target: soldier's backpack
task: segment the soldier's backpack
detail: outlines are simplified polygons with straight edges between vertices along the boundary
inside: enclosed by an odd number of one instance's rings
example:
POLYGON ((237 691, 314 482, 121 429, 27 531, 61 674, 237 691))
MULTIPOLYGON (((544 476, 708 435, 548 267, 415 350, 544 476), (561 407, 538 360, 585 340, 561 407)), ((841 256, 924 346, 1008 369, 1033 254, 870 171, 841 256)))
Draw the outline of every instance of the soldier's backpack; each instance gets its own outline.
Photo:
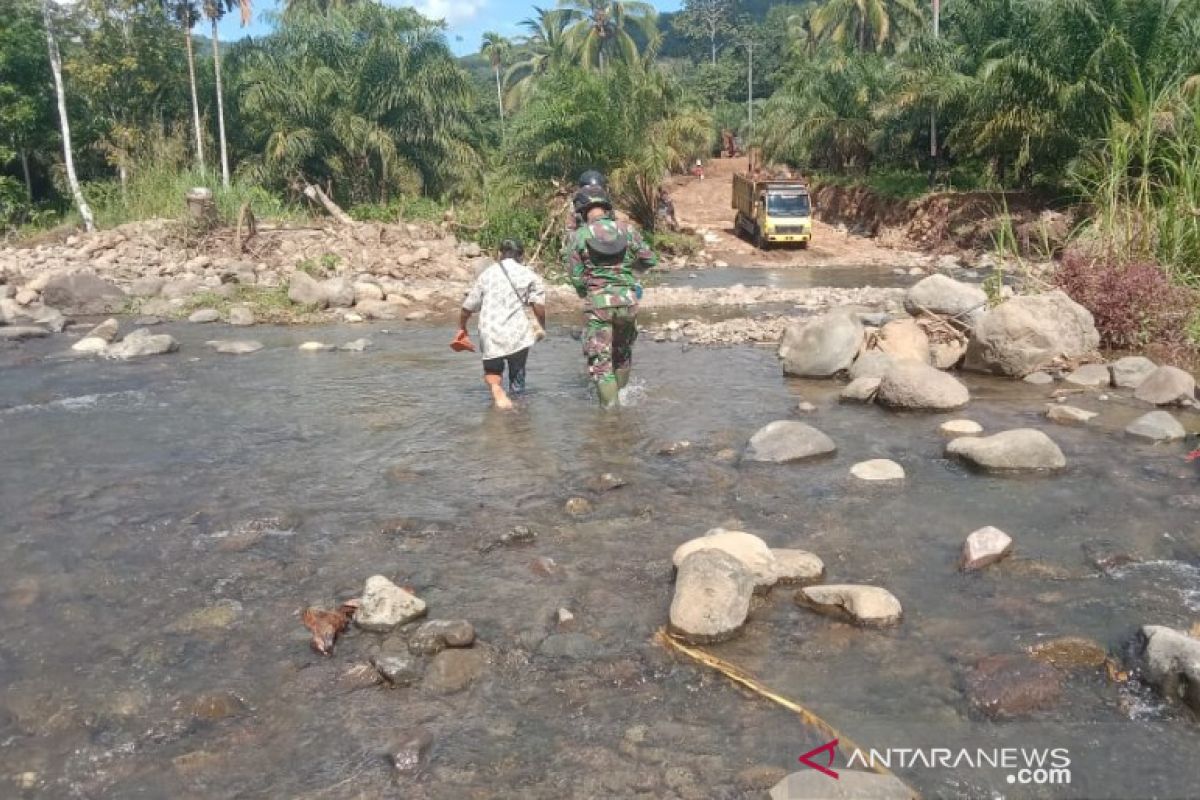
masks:
POLYGON ((598 266, 615 266, 623 263, 628 246, 628 239, 625 233, 614 220, 602 219, 591 223, 588 227, 589 234, 586 240, 586 246, 590 262, 598 266))

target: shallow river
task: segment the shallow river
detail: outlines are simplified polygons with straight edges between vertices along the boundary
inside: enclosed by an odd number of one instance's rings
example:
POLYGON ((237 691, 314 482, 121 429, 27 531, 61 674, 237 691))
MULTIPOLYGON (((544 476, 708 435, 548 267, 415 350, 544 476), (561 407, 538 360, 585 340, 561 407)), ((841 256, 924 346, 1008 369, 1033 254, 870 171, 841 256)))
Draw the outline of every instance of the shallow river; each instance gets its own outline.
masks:
POLYGON ((874 583, 891 589, 905 606, 904 623, 884 632, 853 629, 799 608, 781 587, 758 605, 740 639, 710 649, 816 713, 863 747, 1066 747, 1071 752, 1070 786, 1014 787, 1004 769, 901 769, 896 772, 928 798, 1182 798, 1196 795, 1200 726, 1133 687, 1112 685, 1097 671, 1070 674, 1059 706, 1021 722, 990 721, 973 710, 962 689, 965 671, 976 659, 1063 635, 1090 636, 1116 653, 1143 622, 1186 627, 1200 617, 1200 529, 1182 497, 1200 494, 1200 471, 1182 461, 1183 446, 1135 445, 1116 433, 1138 410, 1121 401, 1078 400, 1104 413, 1091 430, 1050 426, 1040 416, 1048 389, 974 378, 970 416, 991 429, 1045 426, 1068 454, 1069 468, 1059 476, 1014 479, 975 475, 944 459, 937 427, 948 415, 903 415, 836 404, 837 384, 785 382, 770 350, 640 343, 632 407, 602 415, 590 402, 577 343, 559 326, 531 358, 531 392, 515 415, 489 411, 474 357, 450 352, 448 329, 251 329, 268 348, 250 356, 216 356, 203 339, 246 334, 217 327, 180 326, 181 353, 132 363, 60 360, 66 337, 0 348, 0 797, 762 798, 749 771, 798 770, 797 757, 828 739, 783 709, 653 643, 670 601, 672 549, 715 525, 738 525, 775 545, 812 549, 826 561, 829 581, 874 583), (370 685, 359 666, 399 639, 351 631, 328 659, 310 652, 297 610, 353 596, 375 572, 412 587, 429 605, 430 617, 471 619, 490 663, 470 690, 449 696, 370 685), (762 468, 729 459, 765 422, 790 417, 801 395, 820 408, 807 419, 838 441, 838 455, 817 463, 762 468), (1014 535, 1015 557, 982 574, 963 576, 954 567, 965 534, 990 523, 1014 535), (434 734, 429 761, 417 774, 398 778, 383 756, 394 739, 416 725, 434 734), (849 483, 852 462, 893 457, 909 471, 904 487, 870 490, 849 483), (301 340, 345 341, 366 333, 375 343, 366 353, 299 354, 301 340), (577 637, 541 651, 560 606, 574 612, 577 637), (480 552, 481 547, 519 523, 537 531, 536 542, 480 552), (1098 551, 1130 553, 1141 562, 1102 576, 1090 556, 1098 551), (629 485, 606 494, 591 490, 593 477, 617 472, 629 485), (573 519, 562 508, 576 494, 594 503, 592 513, 573 519), (675 456, 658 452, 674 439, 693 443, 675 456), (540 556, 554 559, 556 570, 532 567, 540 556))

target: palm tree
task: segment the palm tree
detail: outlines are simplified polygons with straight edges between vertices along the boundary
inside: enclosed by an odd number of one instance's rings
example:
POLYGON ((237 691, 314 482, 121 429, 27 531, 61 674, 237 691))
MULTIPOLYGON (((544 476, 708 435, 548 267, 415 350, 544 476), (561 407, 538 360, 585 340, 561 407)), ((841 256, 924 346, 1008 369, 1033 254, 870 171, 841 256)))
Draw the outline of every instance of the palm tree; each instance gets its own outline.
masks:
POLYGON ((505 74, 504 81, 508 88, 506 96, 510 109, 523 103, 534 82, 553 67, 565 63, 569 54, 569 45, 566 32, 569 19, 562 9, 545 9, 535 6, 536 16, 523 20, 520 24, 529 34, 519 41, 518 56, 523 56, 511 66, 505 74))
POLYGON ((222 186, 228 190, 230 183, 230 174, 227 150, 225 123, 218 23, 225 13, 236 6, 240 8, 241 22, 244 27, 251 19, 252 0, 204 0, 204 13, 211 21, 213 56, 218 119, 219 142, 222 172, 222 186))
POLYGON ((70 126, 67 111, 62 71, 62 60, 53 26, 52 0, 44 0, 42 10, 51 68, 54 82, 64 154, 64 161, 69 187, 85 228, 90 233, 94 228, 94 222, 91 210, 83 194, 75 171, 70 126))
POLYGON ((495 77, 500 120, 502 133, 504 124, 504 107, 500 71, 502 64, 507 60, 511 53, 511 44, 506 38, 495 32, 490 31, 484 33, 482 39, 481 53, 489 58, 495 77))
POLYGON ((195 63, 192 30, 199 16, 195 0, 159 0, 161 7, 181 26, 184 36, 190 85, 197 164, 202 175, 206 172, 195 72, 195 63))
POLYGON ((922 19, 922 13, 914 0, 830 0, 814 13, 811 20, 812 32, 816 37, 839 42, 853 41, 855 47, 861 52, 877 52, 894 50, 895 43, 902 28, 922 19))
POLYGON ((655 44, 659 36, 655 23, 657 12, 651 3, 640 0, 559 0, 559 6, 570 24, 567 32, 568 40, 581 63, 588 68, 596 64, 603 71, 606 60, 619 59, 631 63, 637 60, 639 47, 630 29, 641 35, 648 44, 655 44))

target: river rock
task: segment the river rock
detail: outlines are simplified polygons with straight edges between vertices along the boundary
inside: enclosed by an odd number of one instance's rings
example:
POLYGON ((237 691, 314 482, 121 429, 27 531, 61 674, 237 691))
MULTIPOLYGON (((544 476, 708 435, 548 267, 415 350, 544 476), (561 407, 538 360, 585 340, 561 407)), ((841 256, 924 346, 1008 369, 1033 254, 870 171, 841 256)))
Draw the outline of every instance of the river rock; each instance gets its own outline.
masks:
POLYGON ((991 717, 1000 718, 1020 717, 1051 708, 1059 702, 1062 692, 1062 684, 1059 672, 1052 667, 1023 655, 1000 654, 986 657, 977 662, 966 678, 967 693, 972 705, 991 717))
POLYGON ((254 313, 249 307, 241 305, 232 306, 229 312, 229 324, 235 326, 252 326, 257 323, 254 313))
POLYGON ((733 637, 746 621, 755 587, 755 576, 740 561, 722 550, 706 548, 690 554, 680 563, 670 613, 670 630, 689 643, 700 644, 719 642, 733 637))
POLYGON ((401 588, 382 575, 375 575, 367 579, 361 598, 360 606, 354 617, 354 623, 364 630, 375 632, 388 632, 401 625, 423 616, 426 612, 426 604, 420 599, 401 588))
POLYGON ((898 361, 911 360, 923 363, 930 363, 931 359, 930 340, 922 327, 913 319, 898 319, 887 323, 878 331, 876 348, 898 361))
POLYGON ((1060 290, 1042 294, 1011 298, 985 313, 974 326, 966 358, 966 368, 1016 377, 1021 377, 1049 366, 1059 359, 1077 359, 1093 353, 1099 347, 1099 337, 1092 314, 1060 290))
POLYGON ((777 567, 773 553, 763 540, 751 533, 714 527, 703 536, 692 539, 678 546, 671 557, 674 565, 678 570, 686 558, 693 553, 707 549, 714 549, 724 552, 738 560, 754 576, 756 587, 769 587, 777 581, 777 567))
POLYGON ((102 354, 108 347, 110 343, 104 340, 104 339, 92 336, 87 336, 74 343, 71 348, 73 352, 85 354, 102 354))
POLYGON ((47 305, 80 315, 96 315, 117 312, 123 309, 127 300, 125 292, 118 287, 89 272, 81 272, 68 275, 60 275, 50 278, 42 293, 43 302, 47 305))
POLYGON ((911 315, 917 315, 925 311, 944 316, 959 316, 969 320, 987 305, 987 295, 980 287, 960 282, 941 274, 935 274, 923 279, 907 290, 905 298, 905 308, 911 315))
POLYGON ((1057 423, 1071 425, 1086 424, 1099 415, 1097 413, 1088 411, 1068 405, 1052 404, 1047 406, 1046 415, 1049 420, 1057 423))
POLYGON ((965 572, 980 570, 1005 558, 1012 552, 1013 540, 1006 533, 992 526, 986 526, 970 534, 964 543, 960 563, 960 569, 965 572))
POLYGON ((352 285, 356 305, 366 300, 382 302, 385 298, 385 291, 376 283, 360 281, 356 282, 352 285))
POLYGON ((1165 442, 1181 440, 1185 438, 1187 434, 1182 424, 1166 411, 1158 410, 1144 414, 1125 428, 1127 434, 1157 442, 1165 442))
POLYGON ((836 452, 836 444, 827 435, 813 427, 797 421, 779 420, 768 424, 753 435, 744 456, 745 460, 752 462, 785 463, 830 454, 836 452))
POLYGON ((416 772, 423 766, 433 742, 432 734, 426 728, 416 727, 407 730, 398 735, 388 751, 388 758, 395 770, 400 773, 405 774, 416 772))
POLYGON ((967 388, 956 378, 929 365, 910 361, 896 363, 882 378, 876 398, 881 404, 900 409, 945 410, 959 408, 966 405, 970 398, 967 388))
POLYGON ((262 343, 254 340, 215 340, 207 343, 213 347, 217 353, 224 354, 241 355, 253 353, 263 349, 262 343))
POLYGON ((894 358, 888 354, 879 350, 869 350, 859 355, 850 368, 849 375, 852 380, 857 380, 861 378, 881 378, 895 362, 894 358))
POLYGON ((363 352, 370 346, 371 342, 369 338, 359 338, 338 346, 338 350, 348 352, 363 352))
POLYGON ((192 323, 202 324, 213 323, 220 320, 220 313, 216 309, 208 308, 198 310, 189 315, 188 321, 192 323))
POLYGON ((1068 383, 1091 388, 1098 388, 1111 386, 1112 376, 1109 365, 1099 364, 1089 364, 1080 367, 1067 375, 1064 380, 1068 383))
POLYGON ((468 620, 433 620, 421 624, 410 637, 408 642, 409 650, 415 654, 433 655, 448 647, 469 647, 475 641, 475 630, 468 620))
POLYGON ((444 650, 436 655, 431 662, 425 674, 423 682, 424 688, 439 694, 451 694, 464 690, 482 675, 485 665, 484 657, 477 648, 456 648, 444 650))
POLYGON ((961 436, 976 436, 983 433, 983 427, 978 423, 972 420, 966 419, 957 419, 942 423, 939 427, 939 432, 944 436, 951 438, 955 438, 961 436))
POLYGON ((1066 459, 1059 447, 1044 432, 1034 429, 1015 429, 984 437, 960 437, 947 444, 947 454, 961 458, 978 467, 989 470, 1047 470, 1060 469, 1066 466, 1066 459))
POLYGON ((1142 381, 1135 391, 1135 398, 1156 405, 1188 405, 1195 399, 1196 387, 1194 378, 1188 373, 1175 367, 1165 366, 1159 367, 1142 381))
POLYGON ((118 343, 110 345, 104 352, 104 357, 112 359, 123 360, 170 353, 178 350, 179 344, 172 336, 165 334, 152 334, 148 329, 138 328, 127 335, 118 343))
POLYGON ((1074 636, 1067 636, 1041 642, 1029 648, 1030 655, 1035 659, 1060 669, 1092 669, 1104 666, 1108 659, 1108 655, 1104 647, 1093 640, 1074 636))
POLYGON ((119 323, 117 319, 113 318, 109 318, 95 327, 87 334, 87 338, 97 338, 106 343, 110 343, 115 340, 119 331, 119 323))
POLYGON ((919 800, 919 795, 894 776, 859 770, 849 770, 838 767, 836 780, 813 769, 806 769, 790 774, 774 786, 769 793, 770 800, 919 800))
POLYGON ((881 383, 881 378, 863 377, 853 380, 843 388, 840 394, 841 402, 869 403, 874 399, 881 383))
POLYGON ((771 548, 774 565, 775 582, 780 585, 808 585, 819 582, 824 578, 825 568, 822 560, 814 554, 805 550, 784 548, 771 548))
POLYGON ((39 293, 29 288, 25 288, 17 292, 14 298, 15 302, 21 306, 27 306, 35 302, 39 297, 39 293))
POLYGON ((1200 712, 1200 639, 1195 638, 1182 631, 1163 626, 1147 625, 1140 629, 1136 649, 1143 675, 1150 684, 1156 687, 1165 698, 1172 702, 1183 702, 1196 712, 1200 712))
POLYGON ((131 283, 128 292, 131 296, 139 298, 150 298, 158 296, 166 282, 162 277, 149 276, 136 279, 131 283))
POLYGON ((1025 376, 1023 381, 1032 385, 1049 385, 1055 382, 1054 376, 1044 371, 1038 371, 1025 376))
POLYGON ((960 339, 947 340, 932 342, 930 346, 930 360, 932 365, 939 370, 948 370, 957 366, 965 356, 968 345, 966 340, 960 339))
POLYGON ((311 306, 318 308, 325 308, 328 304, 328 299, 321 284, 303 271, 297 270, 292 274, 288 284, 288 297, 292 302, 300 305, 311 306))
POLYGON ((848 620, 862 626, 880 627, 898 624, 902 616, 902 608, 898 600, 886 589, 866 585, 835 584, 804 587, 794 597, 796 603, 826 615, 848 620))
POLYGON ((1155 372, 1157 365, 1148 358, 1141 356, 1128 356, 1119 359, 1110 365, 1112 384, 1119 388, 1137 389, 1145 379, 1155 372))
POLYGON ((321 282, 320 288, 326 299, 326 304, 333 308, 348 308, 353 306, 355 302, 355 295, 353 284, 344 277, 334 277, 321 282))
POLYGON ((875 459, 857 463, 851 467, 851 475, 860 480, 870 482, 884 482, 905 480, 905 472, 902 466, 893 461, 885 459, 875 459))
POLYGON ((564 505, 564 510, 568 515, 575 516, 583 516, 592 512, 593 508, 591 501, 583 497, 572 497, 567 500, 564 505))
POLYGON ((420 661, 416 657, 406 654, 390 654, 380 655, 372 659, 372 663, 380 675, 391 684, 397 686, 410 686, 420 680, 422 674, 420 661))
MULTIPOLYGON (((162 299, 167 301, 174 300, 183 300, 190 297, 198 292, 204 287, 199 278, 187 277, 163 283, 159 293, 162 299)), ((143 305, 143 310, 147 306, 143 305)))
POLYGON ((861 348, 865 331, 856 317, 845 311, 835 311, 788 327, 783 334, 778 352, 785 374, 798 377, 829 377, 850 367, 861 348))
POLYGON ((21 341, 36 338, 43 338, 49 336, 50 332, 45 328, 30 326, 6 326, 0 328, 0 340, 21 341))

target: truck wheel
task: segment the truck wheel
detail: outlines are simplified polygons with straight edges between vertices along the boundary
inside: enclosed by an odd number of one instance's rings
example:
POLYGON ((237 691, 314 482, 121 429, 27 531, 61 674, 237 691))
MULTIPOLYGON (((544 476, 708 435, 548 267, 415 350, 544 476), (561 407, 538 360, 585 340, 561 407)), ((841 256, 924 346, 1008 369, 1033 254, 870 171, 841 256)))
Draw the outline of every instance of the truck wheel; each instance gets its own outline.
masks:
POLYGON ((761 228, 756 227, 754 239, 754 246, 759 249, 765 251, 769 249, 769 243, 762 231, 761 228))
POLYGON ((808 249, 809 244, 809 240, 804 240, 799 243, 799 245, 800 249, 804 250, 808 249))

